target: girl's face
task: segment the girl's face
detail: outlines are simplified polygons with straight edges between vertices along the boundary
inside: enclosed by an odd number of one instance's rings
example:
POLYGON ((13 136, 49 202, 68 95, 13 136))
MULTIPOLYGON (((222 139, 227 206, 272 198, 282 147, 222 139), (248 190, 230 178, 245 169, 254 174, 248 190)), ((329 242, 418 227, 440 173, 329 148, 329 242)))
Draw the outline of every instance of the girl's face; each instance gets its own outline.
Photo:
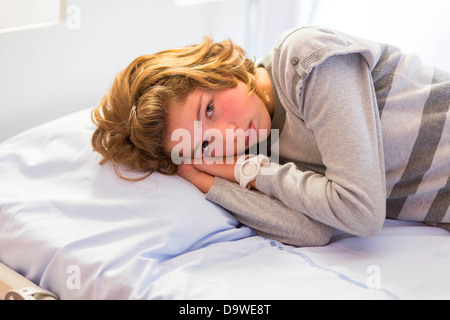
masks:
POLYGON ((174 156, 193 159, 198 159, 204 155, 214 157, 224 157, 233 156, 243 152, 260 141, 265 140, 270 132, 271 124, 271 117, 265 104, 256 93, 249 94, 249 89, 245 83, 239 82, 236 87, 222 90, 215 90, 197 89, 189 95, 183 103, 174 104, 169 108, 168 119, 168 136, 166 142, 166 150, 172 153, 172 161, 174 156))

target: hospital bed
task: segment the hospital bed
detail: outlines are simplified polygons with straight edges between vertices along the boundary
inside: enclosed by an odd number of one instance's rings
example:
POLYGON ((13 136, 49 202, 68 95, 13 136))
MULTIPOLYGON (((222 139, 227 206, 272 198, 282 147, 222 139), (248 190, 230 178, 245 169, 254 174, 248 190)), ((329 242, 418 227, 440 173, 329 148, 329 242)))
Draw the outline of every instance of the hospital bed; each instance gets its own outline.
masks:
MULTIPOLYGON (((154 174, 140 182, 129 182, 116 177, 110 164, 99 166, 99 156, 91 150, 90 139, 94 128, 90 118, 90 109, 85 109, 26 131, 0 144, 0 275, 0 299, 274 299, 450 299, 450 232, 418 223, 387 220, 378 237, 368 239, 356 237, 336 230, 329 245, 321 247, 297 248, 258 235, 250 228, 240 224, 225 210, 210 202, 194 187, 179 177, 154 174)), ((138 177, 138 173, 128 172, 127 176, 138 177)))

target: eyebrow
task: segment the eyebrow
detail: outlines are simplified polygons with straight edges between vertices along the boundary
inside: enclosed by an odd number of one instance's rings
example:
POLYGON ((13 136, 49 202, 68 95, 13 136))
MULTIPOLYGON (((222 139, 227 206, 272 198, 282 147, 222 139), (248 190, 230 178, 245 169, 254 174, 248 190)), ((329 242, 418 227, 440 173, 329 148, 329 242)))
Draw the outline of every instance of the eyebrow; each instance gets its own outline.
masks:
MULTIPOLYGON (((200 120, 201 116, 201 112, 202 102, 203 94, 201 94, 199 100, 199 102, 197 108, 197 121, 202 121, 200 120)), ((195 159, 195 154, 197 149, 202 145, 203 141, 199 141, 201 142, 195 146, 192 152, 192 158, 195 159)))

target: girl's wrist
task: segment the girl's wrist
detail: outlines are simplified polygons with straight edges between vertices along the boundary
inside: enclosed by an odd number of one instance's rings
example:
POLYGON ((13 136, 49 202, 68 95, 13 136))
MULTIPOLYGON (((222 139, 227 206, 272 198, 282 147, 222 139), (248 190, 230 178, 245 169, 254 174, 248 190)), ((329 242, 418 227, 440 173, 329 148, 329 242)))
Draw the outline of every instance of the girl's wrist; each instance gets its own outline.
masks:
POLYGON ((193 184, 201 191, 205 194, 209 192, 210 188, 213 186, 214 182, 214 177, 210 175, 203 172, 200 172, 194 176, 190 181, 193 184))

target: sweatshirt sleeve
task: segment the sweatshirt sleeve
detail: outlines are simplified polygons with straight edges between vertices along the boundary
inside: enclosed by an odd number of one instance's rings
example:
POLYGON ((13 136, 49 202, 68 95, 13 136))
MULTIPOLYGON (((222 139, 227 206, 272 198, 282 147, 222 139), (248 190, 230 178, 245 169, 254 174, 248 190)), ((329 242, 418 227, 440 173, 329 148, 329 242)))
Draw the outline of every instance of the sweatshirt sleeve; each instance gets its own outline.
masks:
POLYGON ((214 181, 214 184, 206 195, 207 199, 223 207, 232 213, 235 218, 242 223, 254 229, 257 234, 279 241, 283 243, 301 247, 319 246, 326 245, 329 241, 333 232, 333 228, 316 221, 306 216, 300 212, 287 207, 278 200, 270 197, 258 191, 253 190, 249 190, 229 181, 216 177, 214 181))
POLYGON ((374 236, 380 231, 385 219, 386 201, 384 161, 380 120, 370 71, 367 63, 359 53, 332 56, 313 69, 304 83, 301 94, 298 98, 298 114, 302 115, 305 125, 313 134, 321 154, 323 163, 326 168, 325 174, 320 174, 310 171, 301 171, 292 163, 277 166, 275 171, 269 175, 259 175, 256 180, 257 189, 270 196, 279 200, 286 206, 304 214, 313 219, 355 235, 366 237, 374 236))

